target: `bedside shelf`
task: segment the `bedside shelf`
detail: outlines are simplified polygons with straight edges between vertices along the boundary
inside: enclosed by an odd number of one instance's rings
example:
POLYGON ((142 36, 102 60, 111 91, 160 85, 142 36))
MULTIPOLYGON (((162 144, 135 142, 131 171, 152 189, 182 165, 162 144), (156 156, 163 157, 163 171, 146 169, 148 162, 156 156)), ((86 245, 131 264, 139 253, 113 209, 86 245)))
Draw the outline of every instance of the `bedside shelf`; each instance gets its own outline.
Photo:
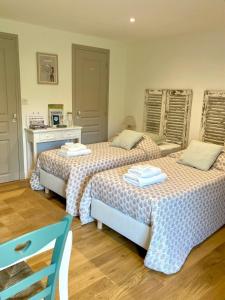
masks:
POLYGON ((159 147, 161 151, 161 156, 163 157, 170 154, 181 150, 181 146, 177 144, 166 142, 160 145, 159 146, 159 147))

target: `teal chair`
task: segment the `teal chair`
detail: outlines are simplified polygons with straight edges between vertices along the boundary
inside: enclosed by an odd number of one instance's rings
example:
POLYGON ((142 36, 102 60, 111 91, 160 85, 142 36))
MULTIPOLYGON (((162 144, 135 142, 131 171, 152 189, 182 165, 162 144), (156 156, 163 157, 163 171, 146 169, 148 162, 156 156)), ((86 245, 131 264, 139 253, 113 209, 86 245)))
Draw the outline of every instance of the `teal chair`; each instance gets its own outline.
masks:
POLYGON ((29 276, 1 291, 0 292, 0 300, 3 300, 11 298, 17 294, 22 292, 43 279, 47 277, 47 284, 42 290, 29 298, 31 300, 40 300, 38 299, 54 300, 61 262, 62 260, 65 245, 72 221, 72 216, 68 215, 59 222, 42 228, 1 244, 0 245, 0 269, 4 269, 6 267, 14 265, 17 261, 23 261, 25 258, 30 257, 37 253, 46 246, 55 240, 53 252, 50 265, 29 276))

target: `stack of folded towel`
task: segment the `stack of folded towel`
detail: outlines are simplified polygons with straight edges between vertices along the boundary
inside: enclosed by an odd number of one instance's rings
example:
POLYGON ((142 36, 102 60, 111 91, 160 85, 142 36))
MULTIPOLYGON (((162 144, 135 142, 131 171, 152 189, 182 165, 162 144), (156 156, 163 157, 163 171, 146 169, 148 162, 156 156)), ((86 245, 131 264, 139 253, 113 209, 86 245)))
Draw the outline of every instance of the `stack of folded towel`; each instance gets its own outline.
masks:
POLYGON ((160 183, 166 180, 168 176, 164 173, 162 173, 161 169, 150 165, 137 165, 131 167, 126 174, 123 175, 123 179, 127 182, 139 187, 144 187, 153 184, 160 183))
POLYGON ((64 157, 68 157, 79 156, 86 155, 91 153, 91 149, 88 149, 87 146, 79 143, 65 143, 65 145, 61 146, 61 148, 59 152, 59 155, 64 157))

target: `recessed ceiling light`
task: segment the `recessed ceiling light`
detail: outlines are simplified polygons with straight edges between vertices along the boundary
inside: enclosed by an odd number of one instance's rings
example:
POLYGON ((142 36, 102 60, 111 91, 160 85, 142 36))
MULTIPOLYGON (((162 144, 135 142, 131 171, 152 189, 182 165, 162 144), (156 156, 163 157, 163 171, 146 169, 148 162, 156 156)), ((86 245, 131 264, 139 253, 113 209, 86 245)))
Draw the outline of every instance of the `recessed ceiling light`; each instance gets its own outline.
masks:
POLYGON ((131 23, 134 23, 136 21, 134 17, 131 17, 130 20, 131 23))

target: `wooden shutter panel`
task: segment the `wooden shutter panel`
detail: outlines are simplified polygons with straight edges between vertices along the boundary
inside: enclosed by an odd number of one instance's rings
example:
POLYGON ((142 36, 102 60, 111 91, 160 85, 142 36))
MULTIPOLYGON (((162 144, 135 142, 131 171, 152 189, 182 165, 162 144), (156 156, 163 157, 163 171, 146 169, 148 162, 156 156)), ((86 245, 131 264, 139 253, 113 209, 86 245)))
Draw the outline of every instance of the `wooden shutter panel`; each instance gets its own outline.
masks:
POLYGON ((204 98, 202 116, 201 125, 201 129, 202 141, 209 142, 218 144, 223 145, 225 140, 225 91, 218 91, 206 90, 204 94, 204 98))
POLYGON ((165 100, 166 90, 162 90, 146 89, 145 94, 145 99, 144 120, 144 131, 149 132, 161 135, 163 132, 163 127, 162 120, 164 113, 165 100))
POLYGON ((166 137, 166 141, 178 144, 185 148, 188 142, 189 130, 191 110, 192 100, 192 94, 193 96, 192 90, 167 90, 166 101, 165 121, 164 124, 164 134, 166 137))

